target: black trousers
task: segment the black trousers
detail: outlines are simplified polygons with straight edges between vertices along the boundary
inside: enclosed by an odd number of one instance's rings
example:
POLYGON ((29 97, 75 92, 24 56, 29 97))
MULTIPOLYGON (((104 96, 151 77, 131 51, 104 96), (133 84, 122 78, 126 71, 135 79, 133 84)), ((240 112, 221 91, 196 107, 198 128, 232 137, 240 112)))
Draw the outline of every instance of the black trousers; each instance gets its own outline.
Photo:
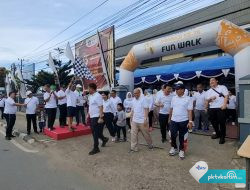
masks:
POLYGON ((26 114, 27 126, 27 133, 30 133, 31 131, 31 123, 32 121, 33 127, 34 132, 37 132, 37 125, 36 114, 26 114))
POLYGON ((46 108, 46 113, 48 117, 48 128, 52 129, 55 121, 56 117, 57 108, 46 108))
POLYGON ((149 127, 152 127, 153 119, 153 110, 148 113, 149 121, 149 127))
POLYGON ((177 148, 176 139, 179 131, 179 150, 183 150, 184 148, 184 137, 185 135, 188 131, 188 126, 187 128, 188 122, 188 121, 179 122, 171 121, 170 125, 171 139, 171 146, 175 148, 176 150, 177 148))
POLYGON ((67 111, 67 104, 61 104, 63 105, 59 105, 60 116, 59 117, 59 122, 60 126, 66 126, 67 111))
POLYGON ((120 132, 122 129, 124 139, 128 138, 126 136, 126 126, 122 126, 121 128, 121 126, 117 126, 117 139, 120 139, 120 132))
POLYGON ((227 109, 226 111, 227 115, 227 119, 233 121, 231 122, 236 122, 237 115, 236 110, 237 109, 227 109))
POLYGON ((131 129, 131 125, 130 118, 126 118, 126 122, 129 128, 130 129, 131 129))
POLYGON ((5 114, 5 118, 7 123, 6 133, 6 137, 11 137, 13 128, 16 120, 16 115, 14 114, 5 114))
POLYGON ((80 118, 81 116, 81 120, 83 124, 86 124, 85 119, 85 115, 84 106, 76 106, 76 121, 78 125, 80 122, 80 118))
POLYGON ((113 122, 114 117, 113 113, 104 113, 104 121, 107 128, 109 132, 112 137, 115 137, 115 132, 113 122))
POLYGON ((105 139, 105 138, 103 134, 103 126, 104 126, 103 124, 99 124, 98 121, 98 117, 94 117, 96 118, 91 118, 91 122, 90 126, 92 130, 92 134, 94 142, 94 149, 98 149, 99 143, 98 139, 101 139, 103 142, 105 139))
POLYGON ((162 139, 162 140, 166 140, 166 136, 167 138, 166 134, 169 129, 168 121, 169 115, 167 114, 159 114, 159 122, 161 131, 162 139))
POLYGON ((1 115, 1 119, 4 119, 4 107, 0 107, 1 115))
POLYGON ((209 111, 209 118, 212 125, 217 135, 222 138, 225 138, 226 134, 226 110, 222 110, 219 108, 210 108, 209 111))

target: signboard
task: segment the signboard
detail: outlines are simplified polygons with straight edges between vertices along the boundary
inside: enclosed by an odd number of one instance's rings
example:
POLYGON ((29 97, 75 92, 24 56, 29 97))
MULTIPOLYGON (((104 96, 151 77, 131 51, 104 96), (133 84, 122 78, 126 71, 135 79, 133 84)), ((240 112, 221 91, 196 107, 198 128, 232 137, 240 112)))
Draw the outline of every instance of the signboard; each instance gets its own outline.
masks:
MULTIPOLYGON (((98 35, 96 34, 75 44, 75 56, 83 58, 84 61, 87 66, 96 79, 97 83, 97 86, 99 90, 108 90, 109 88, 108 84, 105 77, 103 73, 103 69, 102 64, 100 52, 99 45, 98 35)), ((100 32, 99 33, 100 38, 103 52, 107 70, 108 77, 109 75, 110 84, 114 84, 114 27, 110 27, 110 28, 104 30, 100 32)), ((85 79, 84 80, 84 88, 86 89, 89 83, 96 82, 85 79)))
POLYGON ((22 75, 24 80, 31 80, 32 76, 35 75, 35 65, 33 62, 32 64, 26 65, 24 63, 22 70, 22 75))

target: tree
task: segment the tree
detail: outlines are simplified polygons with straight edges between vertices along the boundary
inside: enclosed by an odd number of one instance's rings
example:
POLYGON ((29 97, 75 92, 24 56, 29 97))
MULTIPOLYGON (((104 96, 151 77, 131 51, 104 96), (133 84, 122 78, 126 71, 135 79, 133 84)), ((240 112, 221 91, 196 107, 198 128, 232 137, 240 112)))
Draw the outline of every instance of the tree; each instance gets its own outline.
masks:
MULTIPOLYGON (((25 81, 28 86, 28 88, 35 92, 39 89, 39 87, 46 85, 46 84, 55 85, 55 77, 53 73, 42 70, 41 70, 29 80, 25 80, 25 81)), ((54 63, 55 65, 58 69, 58 74, 61 87, 63 85, 68 85, 68 84, 73 76, 73 75, 69 74, 71 73, 72 66, 70 61, 64 64, 63 64, 61 60, 57 61, 59 60, 54 59, 54 63)))
POLYGON ((4 87, 5 85, 6 69, 3 67, 1 67, 0 70, 0 87, 4 87))

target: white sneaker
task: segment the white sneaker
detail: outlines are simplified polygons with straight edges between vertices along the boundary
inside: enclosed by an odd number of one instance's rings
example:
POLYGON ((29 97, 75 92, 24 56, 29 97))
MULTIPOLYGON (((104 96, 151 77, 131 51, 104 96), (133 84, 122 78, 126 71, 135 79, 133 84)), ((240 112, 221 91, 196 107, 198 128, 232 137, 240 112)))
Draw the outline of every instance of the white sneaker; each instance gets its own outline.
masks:
POLYGON ((172 146, 169 152, 169 155, 172 156, 176 155, 178 152, 178 150, 173 147, 172 146))
POLYGON ((112 137, 112 142, 115 142, 116 140, 116 138, 114 137, 112 137))
POLYGON ((179 153, 179 157, 180 159, 184 159, 185 158, 184 151, 180 150, 179 153))

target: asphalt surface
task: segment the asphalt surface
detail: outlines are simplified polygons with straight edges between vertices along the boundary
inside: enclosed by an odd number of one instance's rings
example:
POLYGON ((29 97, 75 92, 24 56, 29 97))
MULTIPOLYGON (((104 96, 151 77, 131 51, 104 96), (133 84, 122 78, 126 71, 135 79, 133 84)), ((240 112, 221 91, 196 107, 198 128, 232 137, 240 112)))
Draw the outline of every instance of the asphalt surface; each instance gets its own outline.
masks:
POLYGON ((9 141, 4 140, 4 135, 0 134, 0 190, 97 190, 102 189, 99 184, 89 181, 82 176, 73 169, 54 166, 53 164, 56 160, 52 161, 45 156, 41 154, 37 153, 28 153, 21 150, 9 141))

